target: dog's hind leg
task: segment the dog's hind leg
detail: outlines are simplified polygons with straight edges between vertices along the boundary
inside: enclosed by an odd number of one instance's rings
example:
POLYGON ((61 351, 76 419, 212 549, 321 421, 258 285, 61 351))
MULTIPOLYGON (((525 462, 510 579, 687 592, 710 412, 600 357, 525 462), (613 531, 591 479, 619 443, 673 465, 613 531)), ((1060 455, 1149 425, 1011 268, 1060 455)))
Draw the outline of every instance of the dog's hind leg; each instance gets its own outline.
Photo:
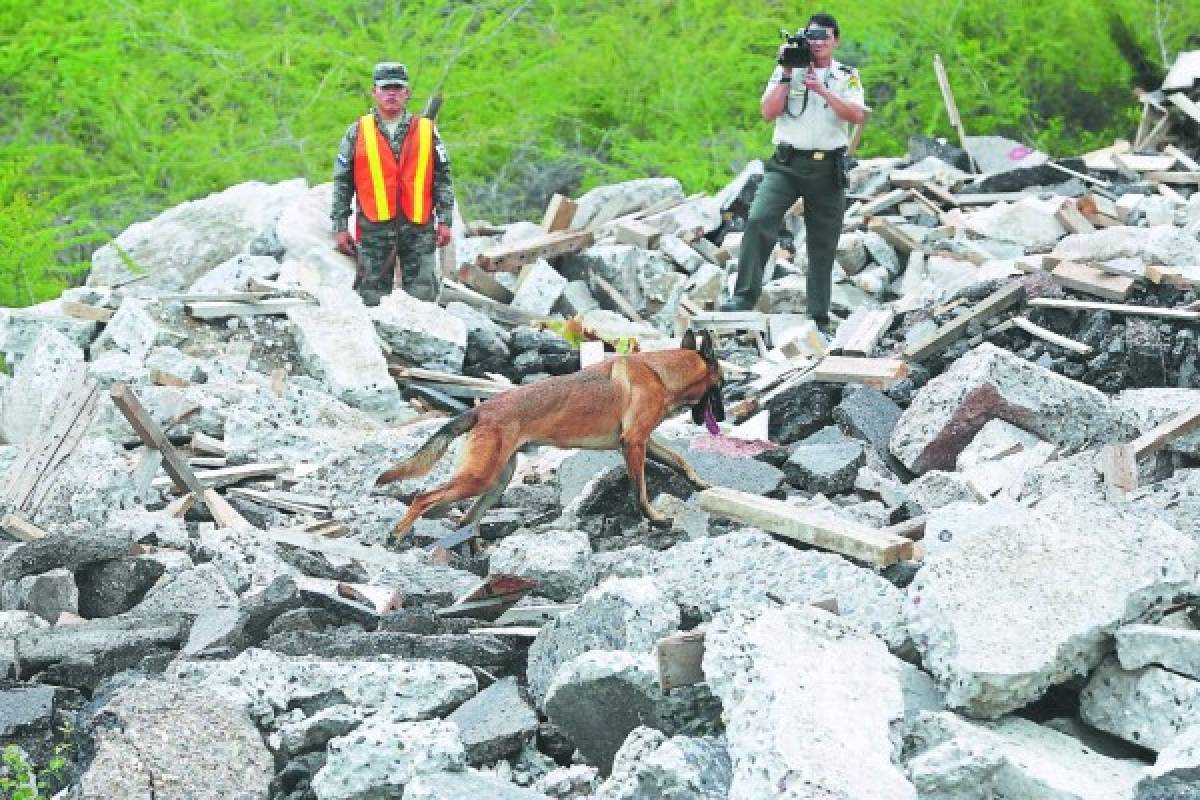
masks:
POLYGON ((515 443, 505 441, 501 433, 493 428, 476 428, 467 439, 462 456, 460 468, 447 483, 414 497, 406 513, 393 529, 393 536, 397 539, 404 538, 418 518, 434 507, 481 494, 495 485, 515 450, 515 443))
POLYGON ((493 506, 507 488, 515 471, 517 457, 515 453, 506 463, 492 488, 480 496, 458 523, 461 528, 476 524, 483 514, 493 506))
POLYGON ((711 487, 711 484, 703 480, 694 469, 682 456, 665 444, 651 436, 647 443, 647 454, 655 460, 675 468, 698 490, 703 490, 711 487))
POLYGON ((646 450, 646 442, 633 437, 623 437, 622 448, 632 486, 639 505, 644 515, 654 527, 671 527, 672 520, 653 509, 648 499, 644 473, 646 450))

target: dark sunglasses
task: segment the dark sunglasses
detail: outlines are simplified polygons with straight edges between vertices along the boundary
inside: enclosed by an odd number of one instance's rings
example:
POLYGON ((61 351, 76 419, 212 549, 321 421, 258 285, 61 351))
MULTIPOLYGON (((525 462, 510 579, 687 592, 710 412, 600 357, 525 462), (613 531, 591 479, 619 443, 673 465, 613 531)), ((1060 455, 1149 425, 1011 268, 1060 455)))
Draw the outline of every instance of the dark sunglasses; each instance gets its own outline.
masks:
POLYGON ((810 41, 821 41, 829 39, 830 35, 829 31, 823 28, 817 28, 804 31, 804 37, 810 41))

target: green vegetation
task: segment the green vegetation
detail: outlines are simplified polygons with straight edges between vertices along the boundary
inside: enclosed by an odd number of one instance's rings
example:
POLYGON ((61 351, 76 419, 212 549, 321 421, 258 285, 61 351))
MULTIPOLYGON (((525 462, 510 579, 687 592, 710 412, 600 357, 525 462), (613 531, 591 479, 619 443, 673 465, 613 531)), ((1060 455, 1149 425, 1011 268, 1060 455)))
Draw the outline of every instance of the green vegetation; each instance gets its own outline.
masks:
MULTIPOLYGON (((0 303, 16 306, 55 295, 77 272, 90 237, 103 239, 170 206, 250 179, 270 182, 302 176, 314 184, 327 181, 336 142, 346 126, 369 106, 369 68, 378 60, 401 58, 409 65, 419 109, 445 74, 440 128, 451 150, 462 202, 468 217, 534 217, 554 190, 576 193, 600 182, 653 175, 675 175, 689 192, 716 190, 748 159, 766 151, 770 128, 759 118, 757 101, 783 27, 793 29, 805 22, 796 4, 760 0, 736 4, 707 0, 509 0, 468 3, 457 0, 341 2, 337 0, 214 0, 67 1, 50 12, 11 0, 0 0, 0 213, 0 303)), ((1131 71, 1106 33, 1108 9, 1123 18, 1152 59, 1167 67, 1189 32, 1200 29, 1200 4, 1171 0, 1064 0, 1052 7, 1029 0, 912 0, 902 6, 873 0, 829 8, 843 25, 842 59, 860 66, 874 113, 861 154, 902 154, 910 134, 951 135, 930 60, 941 52, 968 132, 1003 134, 1063 155, 1131 135, 1138 109, 1129 92, 1131 71)))
POLYGON ((55 750, 55 754, 44 767, 39 768, 29 762, 23 752, 14 745, 7 746, 0 754, 0 800, 37 800, 50 797, 60 786, 66 771, 69 746, 60 743, 55 750))

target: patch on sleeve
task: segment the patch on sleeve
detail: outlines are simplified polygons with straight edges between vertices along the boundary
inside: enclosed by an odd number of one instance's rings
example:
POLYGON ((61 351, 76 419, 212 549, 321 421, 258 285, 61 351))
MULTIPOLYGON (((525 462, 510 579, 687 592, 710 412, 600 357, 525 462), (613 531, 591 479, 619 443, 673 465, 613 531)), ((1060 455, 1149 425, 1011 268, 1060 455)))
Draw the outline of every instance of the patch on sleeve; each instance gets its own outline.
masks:
POLYGON ((347 157, 339 153, 337 157, 337 162, 339 165, 344 167, 349 165, 350 161, 347 157))
POLYGON ((857 72, 852 72, 847 81, 847 87, 851 90, 858 92, 862 92, 863 88, 860 77, 857 72))
POLYGON ((444 146, 441 142, 438 142, 435 147, 440 162, 444 164, 449 162, 448 154, 444 146))

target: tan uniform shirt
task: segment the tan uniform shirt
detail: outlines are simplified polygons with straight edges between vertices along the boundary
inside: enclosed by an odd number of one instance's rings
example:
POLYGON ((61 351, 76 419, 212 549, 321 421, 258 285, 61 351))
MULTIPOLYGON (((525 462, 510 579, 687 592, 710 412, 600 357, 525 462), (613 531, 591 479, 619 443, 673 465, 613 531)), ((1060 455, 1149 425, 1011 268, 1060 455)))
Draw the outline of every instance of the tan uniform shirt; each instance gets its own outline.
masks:
MULTIPOLYGON (((851 124, 837 116, 822 97, 805 89, 804 80, 807 70, 794 69, 786 109, 776 120, 773 138, 773 144, 787 144, 801 150, 829 150, 848 146, 851 124)), ((818 79, 836 96, 846 102, 865 108, 865 94, 857 69, 833 60, 829 68, 814 68, 818 79)), ((778 84, 783 69, 777 65, 763 94, 764 98, 778 84)))

